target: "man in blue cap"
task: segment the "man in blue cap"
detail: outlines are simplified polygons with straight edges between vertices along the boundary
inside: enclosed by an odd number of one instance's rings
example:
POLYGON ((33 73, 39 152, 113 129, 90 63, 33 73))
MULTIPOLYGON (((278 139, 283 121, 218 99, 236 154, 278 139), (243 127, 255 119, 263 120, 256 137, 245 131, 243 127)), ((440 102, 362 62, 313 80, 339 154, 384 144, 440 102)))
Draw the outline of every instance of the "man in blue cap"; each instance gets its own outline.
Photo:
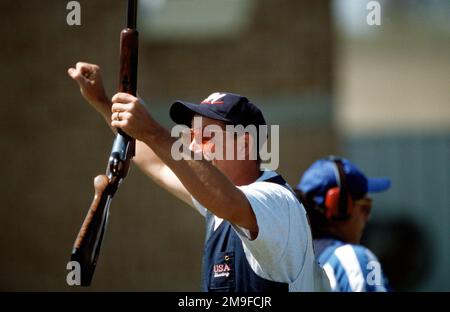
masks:
POLYGON ((388 291, 389 287, 376 257, 369 249, 359 244, 362 234, 370 213, 373 200, 367 194, 387 190, 390 186, 390 180, 386 178, 368 178, 353 164, 349 160, 331 156, 315 162, 305 171, 296 189, 298 197, 306 209, 310 220, 313 234, 315 252, 317 259, 327 274, 333 291, 350 292, 367 292, 388 291))
POLYGON ((218 128, 223 133, 215 133, 214 137, 225 137, 229 126, 253 126, 257 128, 266 124, 261 111, 246 98, 235 93, 215 92, 199 103, 176 102, 169 108, 172 121, 190 128, 192 134, 191 151, 195 156, 190 158, 174 159, 173 150, 176 139, 152 117, 139 98, 125 93, 117 93, 109 100, 103 88, 99 66, 80 62, 67 72, 79 85, 83 96, 105 119, 114 129, 119 128, 136 139, 136 155, 133 161, 159 185, 198 211, 205 217, 207 226, 202 273, 202 286, 205 291, 306 291, 329 290, 329 283, 323 270, 318 266, 313 252, 312 237, 305 210, 296 198, 293 191, 280 175, 273 171, 261 171, 260 159, 249 157, 255 145, 259 151, 258 139, 248 133, 236 134, 239 138, 231 142, 227 140, 217 140, 205 133, 207 129, 218 128), (206 149, 210 152, 231 150, 231 156, 213 158, 195 157, 204 154, 206 149), (202 118, 201 127, 195 124, 195 118, 202 118), (243 158, 235 157, 241 151, 245 152, 243 158))

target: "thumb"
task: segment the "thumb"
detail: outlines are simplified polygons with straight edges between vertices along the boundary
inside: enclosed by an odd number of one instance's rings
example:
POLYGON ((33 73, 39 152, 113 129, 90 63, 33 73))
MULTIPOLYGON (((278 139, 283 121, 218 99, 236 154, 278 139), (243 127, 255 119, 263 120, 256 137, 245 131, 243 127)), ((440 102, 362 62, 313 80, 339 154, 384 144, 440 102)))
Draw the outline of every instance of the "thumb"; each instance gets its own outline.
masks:
POLYGON ((75 69, 76 68, 69 68, 67 72, 68 72, 69 76, 76 81, 81 86, 82 86, 86 83, 85 79, 86 79, 81 73, 80 71, 75 69))

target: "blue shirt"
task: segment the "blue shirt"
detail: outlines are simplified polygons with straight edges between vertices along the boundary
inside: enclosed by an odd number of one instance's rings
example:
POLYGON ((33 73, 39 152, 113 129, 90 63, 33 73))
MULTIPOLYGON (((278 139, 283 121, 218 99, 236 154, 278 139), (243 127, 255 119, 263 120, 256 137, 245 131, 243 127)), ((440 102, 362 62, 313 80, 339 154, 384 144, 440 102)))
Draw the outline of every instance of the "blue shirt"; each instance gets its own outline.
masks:
POLYGON ((328 277, 332 291, 339 292, 385 292, 390 290, 387 280, 382 271, 380 263, 374 254, 368 249, 361 245, 348 244, 333 238, 314 239, 314 247, 316 254, 316 259, 325 271, 328 277))

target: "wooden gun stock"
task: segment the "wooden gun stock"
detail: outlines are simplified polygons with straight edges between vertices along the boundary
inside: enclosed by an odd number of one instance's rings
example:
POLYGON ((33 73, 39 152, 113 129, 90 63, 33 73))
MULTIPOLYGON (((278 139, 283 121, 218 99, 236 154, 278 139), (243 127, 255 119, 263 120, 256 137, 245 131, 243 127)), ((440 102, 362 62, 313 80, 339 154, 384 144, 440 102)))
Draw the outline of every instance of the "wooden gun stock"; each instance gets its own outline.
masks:
MULTIPOLYGON (((81 286, 90 286, 97 262, 108 219, 110 203, 120 184, 127 175, 129 168, 131 159, 134 155, 135 149, 135 140, 119 129, 113 144, 107 167, 106 174, 97 176, 94 181, 95 194, 87 215, 83 223, 76 239, 72 253, 71 260, 79 263, 81 271, 81 286)), ((138 34, 136 27, 137 0, 128 0, 128 13, 127 28, 121 31, 120 42, 120 61, 119 84, 118 91, 128 93, 135 96, 137 87, 138 34)))
POLYGON ((77 236, 74 245, 71 258, 71 261, 76 261, 80 264, 81 272, 81 286, 90 286, 97 261, 103 235, 107 220, 108 209, 111 197, 108 194, 109 178, 105 175, 99 175, 94 180, 95 195, 85 219, 77 236))

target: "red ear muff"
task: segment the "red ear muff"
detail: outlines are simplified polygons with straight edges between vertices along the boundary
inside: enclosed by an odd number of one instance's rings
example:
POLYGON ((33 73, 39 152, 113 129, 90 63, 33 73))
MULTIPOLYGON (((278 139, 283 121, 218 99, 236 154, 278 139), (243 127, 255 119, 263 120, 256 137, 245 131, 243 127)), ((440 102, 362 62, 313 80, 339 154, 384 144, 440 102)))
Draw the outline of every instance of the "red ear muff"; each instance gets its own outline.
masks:
POLYGON ((325 213, 327 219, 331 219, 336 216, 339 215, 339 209, 340 191, 339 187, 333 187, 327 191, 325 198, 325 208, 326 206, 325 213))
POLYGON ((350 195, 348 193, 346 202, 347 206, 345 212, 340 211, 340 187, 333 187, 328 190, 325 197, 325 216, 330 220, 334 219, 335 220, 342 220, 348 218, 352 214, 353 210, 354 203, 350 195))

